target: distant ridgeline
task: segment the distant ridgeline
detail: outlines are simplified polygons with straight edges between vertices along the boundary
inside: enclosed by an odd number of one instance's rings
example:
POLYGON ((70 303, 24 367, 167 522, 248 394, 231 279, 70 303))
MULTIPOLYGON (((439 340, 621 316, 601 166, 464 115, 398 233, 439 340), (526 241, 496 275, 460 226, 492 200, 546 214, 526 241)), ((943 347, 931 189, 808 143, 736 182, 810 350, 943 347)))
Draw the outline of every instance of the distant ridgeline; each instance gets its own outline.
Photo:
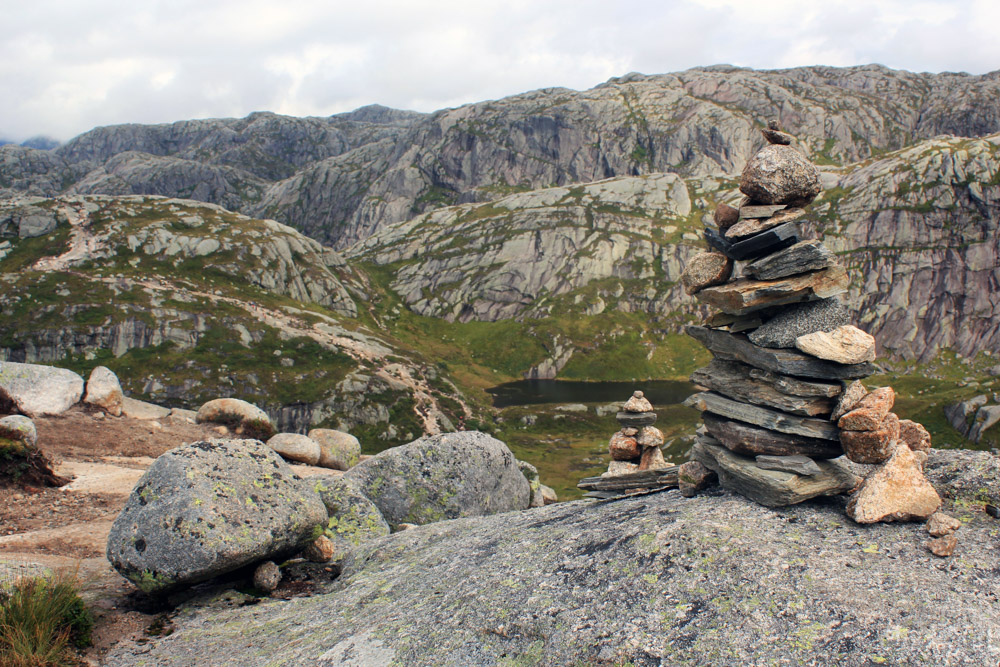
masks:
POLYGON ((51 150, 0 145, 0 310, 0 359, 64 363, 83 372, 100 362, 113 368, 132 393, 189 406, 226 393, 265 406, 285 430, 321 425, 348 429, 383 447, 430 430, 479 422, 490 414, 485 388, 524 377, 588 380, 683 379, 709 355, 680 332, 707 313, 680 285, 681 270, 706 246, 701 236, 706 210, 739 203, 738 175, 764 142, 759 132, 780 99, 780 124, 799 139, 795 147, 818 166, 822 192, 801 221, 804 238, 821 238, 850 276, 844 304, 858 315, 856 324, 877 339, 883 366, 907 400, 905 408, 941 442, 963 442, 940 408, 991 391, 992 350, 1000 349, 996 285, 1000 191, 1000 80, 995 75, 916 74, 872 66, 761 71, 716 66, 657 76, 628 75, 583 92, 552 88, 426 115, 373 106, 325 118, 292 118, 259 112, 248 117, 98 128, 51 150))

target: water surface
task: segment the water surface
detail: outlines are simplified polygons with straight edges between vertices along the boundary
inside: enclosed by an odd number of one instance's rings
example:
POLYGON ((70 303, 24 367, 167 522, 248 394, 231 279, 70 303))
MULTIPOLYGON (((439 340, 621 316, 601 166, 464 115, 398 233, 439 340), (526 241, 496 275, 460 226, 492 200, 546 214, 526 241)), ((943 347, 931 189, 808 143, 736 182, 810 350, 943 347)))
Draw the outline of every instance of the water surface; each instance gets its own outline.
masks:
POLYGON ((493 406, 499 408, 525 405, 563 403, 600 403, 625 402, 635 390, 641 390, 655 407, 680 403, 696 391, 692 383, 685 381, 657 380, 629 382, 597 382, 550 380, 522 380, 502 384, 486 390, 493 396, 493 406))

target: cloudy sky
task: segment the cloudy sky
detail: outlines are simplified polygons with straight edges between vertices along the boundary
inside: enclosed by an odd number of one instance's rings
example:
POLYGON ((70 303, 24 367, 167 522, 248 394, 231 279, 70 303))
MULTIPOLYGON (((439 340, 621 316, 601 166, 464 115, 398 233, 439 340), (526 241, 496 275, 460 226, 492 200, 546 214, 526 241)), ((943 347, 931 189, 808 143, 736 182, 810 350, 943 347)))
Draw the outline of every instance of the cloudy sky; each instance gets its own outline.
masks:
POLYGON ((554 85, 582 89, 628 72, 661 73, 720 62, 762 69, 819 64, 842 66, 874 62, 911 71, 964 71, 975 74, 1000 69, 1000 42, 994 35, 1000 20, 1000 4, 994 0, 606 0, 377 0, 347 3, 341 0, 0 0, 3 19, 0 59, 0 137, 20 140, 40 133, 64 140, 95 126, 129 122, 154 123, 201 117, 243 116, 258 109, 293 115, 328 115, 375 103, 425 112, 554 85))

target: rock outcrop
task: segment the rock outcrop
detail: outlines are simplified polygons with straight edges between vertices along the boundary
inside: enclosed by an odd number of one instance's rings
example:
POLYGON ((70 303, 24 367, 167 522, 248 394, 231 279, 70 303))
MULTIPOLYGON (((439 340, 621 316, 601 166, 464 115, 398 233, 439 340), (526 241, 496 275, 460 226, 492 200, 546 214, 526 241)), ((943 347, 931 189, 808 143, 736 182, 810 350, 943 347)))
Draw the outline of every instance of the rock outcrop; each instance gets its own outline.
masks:
POLYGON ((28 416, 44 416, 61 414, 77 403, 83 395, 85 383, 82 377, 69 370, 47 366, 0 361, 0 410, 18 412, 28 416))
POLYGON ((208 579, 258 561, 278 559, 302 549, 314 539, 314 531, 327 523, 327 513, 319 494, 306 482, 298 479, 278 455, 258 440, 211 440, 179 446, 158 457, 136 485, 112 527, 107 546, 107 556, 115 569, 146 593, 160 593, 208 579))
POLYGON ((355 466, 345 473, 344 479, 352 482, 361 493, 370 498, 390 525, 397 526, 402 523, 423 524, 453 518, 490 514, 528 508, 530 500, 529 482, 519 469, 517 461, 505 444, 484 433, 472 430, 424 437, 406 445, 386 450, 355 466))
POLYGON ((523 512, 442 522, 394 534, 363 546, 345 561, 340 579, 310 597, 260 601, 252 607, 187 604, 174 619, 175 631, 137 648, 119 647, 105 661, 109 667, 133 666, 139 658, 164 667, 189 665, 191 656, 218 656, 219 665, 264 666, 278 655, 289 664, 340 665, 495 665, 507 660, 538 664, 764 664, 774 661, 831 664, 895 663, 990 664, 996 650, 989 638, 1000 632, 1000 613, 992 586, 996 521, 977 509, 976 487, 995 487, 1000 466, 989 453, 932 451, 926 467, 931 482, 958 501, 949 511, 966 519, 961 530, 962 559, 940 568, 923 545, 926 533, 897 523, 859 526, 843 515, 843 499, 826 499, 773 510, 722 490, 686 500, 675 490, 605 503, 569 502, 523 512), (938 598, 935 605, 925 604, 929 592, 938 598))

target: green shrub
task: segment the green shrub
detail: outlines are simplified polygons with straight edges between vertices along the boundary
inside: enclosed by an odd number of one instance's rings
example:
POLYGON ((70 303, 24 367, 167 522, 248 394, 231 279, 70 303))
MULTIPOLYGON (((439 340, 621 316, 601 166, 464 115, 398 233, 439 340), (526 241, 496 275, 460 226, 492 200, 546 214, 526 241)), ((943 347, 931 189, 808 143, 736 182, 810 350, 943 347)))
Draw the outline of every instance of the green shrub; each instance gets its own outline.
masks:
POLYGON ((0 664, 12 667, 43 667, 74 664, 71 647, 83 648, 90 645, 93 626, 93 617, 78 594, 78 582, 73 575, 57 574, 50 577, 24 577, 0 589, 0 664))

